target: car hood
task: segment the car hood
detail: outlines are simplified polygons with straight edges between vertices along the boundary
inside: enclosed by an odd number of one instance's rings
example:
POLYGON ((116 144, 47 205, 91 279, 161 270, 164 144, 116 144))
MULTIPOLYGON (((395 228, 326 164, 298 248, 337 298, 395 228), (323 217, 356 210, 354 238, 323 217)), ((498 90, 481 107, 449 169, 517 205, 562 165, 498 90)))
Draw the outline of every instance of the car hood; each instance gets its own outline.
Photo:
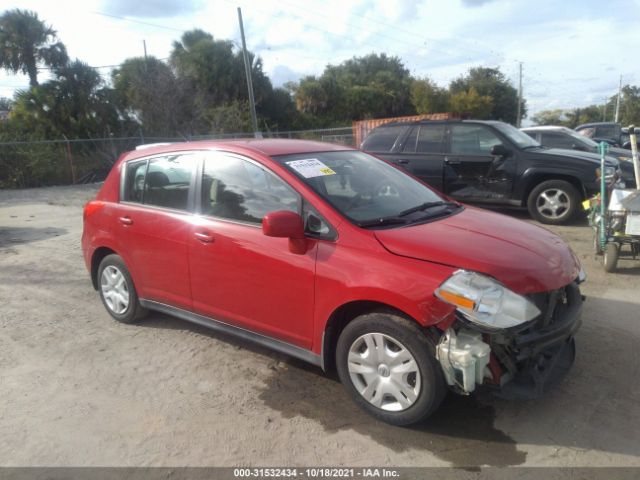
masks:
POLYGON ((398 255, 483 273, 489 275, 517 293, 524 294, 553 290, 564 286, 576 279, 579 273, 579 262, 569 247, 555 234, 538 226, 503 215, 467 206, 463 211, 449 217, 428 223, 399 228, 374 231, 376 238, 391 253, 398 255))
POLYGON ((630 159, 632 158, 632 154, 631 150, 615 147, 610 147, 608 151, 608 155, 614 156, 616 158, 621 156, 630 159))
MULTIPOLYGON (((582 151, 569 149, 548 148, 540 152, 549 155, 553 155, 557 157, 582 159, 583 160, 588 161, 596 165, 600 165, 600 155, 596 153, 582 151)), ((618 163, 617 159, 613 157, 606 157, 606 164, 612 166, 617 167, 618 163)))

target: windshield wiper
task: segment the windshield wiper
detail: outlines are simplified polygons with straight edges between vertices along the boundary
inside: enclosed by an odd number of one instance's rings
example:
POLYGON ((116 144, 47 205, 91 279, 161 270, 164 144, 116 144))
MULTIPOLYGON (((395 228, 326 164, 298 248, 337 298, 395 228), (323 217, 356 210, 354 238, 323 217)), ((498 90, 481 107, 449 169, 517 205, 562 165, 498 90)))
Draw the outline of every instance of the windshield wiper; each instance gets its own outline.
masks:
POLYGON ((408 220, 394 216, 392 217, 383 217, 376 219, 362 221, 357 223, 358 226, 364 228, 374 227, 381 226, 379 227, 400 224, 406 224, 408 220))
POLYGON ((404 217, 413 213, 426 210, 433 207, 440 206, 444 206, 457 207, 460 205, 454 202, 440 201, 433 202, 426 202, 411 208, 402 211, 396 216, 400 217, 404 217))

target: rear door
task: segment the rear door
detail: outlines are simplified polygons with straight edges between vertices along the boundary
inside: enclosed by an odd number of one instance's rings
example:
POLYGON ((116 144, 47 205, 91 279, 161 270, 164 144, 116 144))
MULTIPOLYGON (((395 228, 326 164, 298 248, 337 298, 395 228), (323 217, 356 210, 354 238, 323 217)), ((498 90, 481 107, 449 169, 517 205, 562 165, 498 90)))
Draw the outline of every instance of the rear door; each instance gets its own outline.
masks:
POLYGON ((191 309, 191 297, 188 261, 188 240, 191 228, 193 196, 197 155, 192 153, 176 153, 130 162, 126 165, 121 194, 121 199, 115 221, 118 235, 126 247, 126 260, 136 282, 136 287, 141 298, 171 305, 186 309, 191 309))
POLYGON ((509 198, 513 185, 513 176, 515 171, 516 153, 510 145, 504 146, 512 151, 512 155, 506 159, 496 158, 491 153, 491 148, 504 143, 501 137, 486 125, 469 123, 450 125, 450 137, 449 152, 444 158, 444 187, 445 193, 462 200, 473 201, 500 202, 509 198))
POLYGON ((309 238, 307 253, 295 254, 290 251, 288 239, 264 236, 260 223, 266 213, 279 210, 301 211, 302 200, 298 193, 279 177, 258 163, 245 157, 231 154, 207 152, 204 159, 197 215, 189 235, 189 266, 191 274, 194 311, 209 317, 266 334, 304 348, 310 348, 312 344, 315 265, 317 241, 309 238))
POLYGON ((412 126, 408 134, 397 148, 398 152, 392 153, 387 156, 390 161, 406 170, 441 192, 443 185, 443 177, 445 134, 445 123, 429 123, 427 124, 420 124, 412 126))

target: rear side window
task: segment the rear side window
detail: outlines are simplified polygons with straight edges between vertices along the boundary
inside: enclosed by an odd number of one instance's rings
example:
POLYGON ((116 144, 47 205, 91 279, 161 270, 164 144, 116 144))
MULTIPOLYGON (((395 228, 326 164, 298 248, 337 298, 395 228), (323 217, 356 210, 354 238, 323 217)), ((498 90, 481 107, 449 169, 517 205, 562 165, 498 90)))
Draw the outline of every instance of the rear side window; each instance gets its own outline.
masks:
POLYGON ((202 214, 238 221, 259 224, 267 213, 280 210, 288 210, 299 213, 299 196, 295 191, 276 175, 249 161, 235 156, 219 155, 205 157, 202 181, 201 204, 201 210, 202 214))
POLYGON ((377 152, 386 152, 391 151, 399 135, 405 130, 406 126, 402 125, 397 125, 395 126, 386 126, 375 128, 363 142, 362 149, 366 151, 377 152))
POLYGON ((187 210, 190 185, 193 176, 194 158, 192 154, 165 156, 128 164, 126 172, 124 199, 130 202, 179 210, 187 210))

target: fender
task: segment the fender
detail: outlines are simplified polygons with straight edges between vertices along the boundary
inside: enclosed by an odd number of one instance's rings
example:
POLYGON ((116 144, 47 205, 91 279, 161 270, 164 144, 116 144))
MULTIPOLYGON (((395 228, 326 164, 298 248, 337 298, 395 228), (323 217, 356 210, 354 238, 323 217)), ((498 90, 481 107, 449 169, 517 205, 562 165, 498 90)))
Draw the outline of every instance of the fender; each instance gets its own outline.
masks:
POLYGON ((592 172, 587 173, 585 168, 580 168, 576 166, 565 164, 557 167, 552 165, 538 166, 533 166, 526 169, 522 174, 518 176, 514 185, 513 196, 514 200, 522 201, 523 205, 527 202, 526 194, 538 183, 537 179, 550 180, 550 179, 567 180, 579 187, 580 193, 585 197, 590 186, 595 183, 595 167, 592 172))

